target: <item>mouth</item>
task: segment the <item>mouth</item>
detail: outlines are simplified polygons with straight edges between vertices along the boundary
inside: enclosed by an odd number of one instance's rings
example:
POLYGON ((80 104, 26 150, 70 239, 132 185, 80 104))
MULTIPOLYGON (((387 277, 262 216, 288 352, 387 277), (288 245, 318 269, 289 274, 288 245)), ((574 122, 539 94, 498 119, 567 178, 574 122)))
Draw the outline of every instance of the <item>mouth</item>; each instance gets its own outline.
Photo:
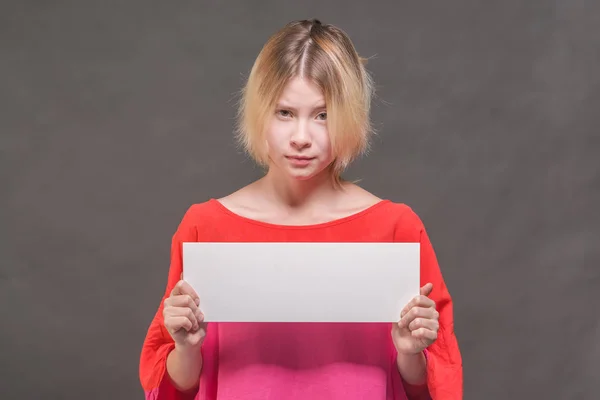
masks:
POLYGON ((314 158, 316 157, 298 156, 286 156, 286 158, 290 164, 293 168, 305 168, 312 164, 312 160, 316 159, 314 158))
POLYGON ((313 159, 316 157, 298 156, 286 156, 286 158, 293 160, 304 161, 308 161, 313 159))

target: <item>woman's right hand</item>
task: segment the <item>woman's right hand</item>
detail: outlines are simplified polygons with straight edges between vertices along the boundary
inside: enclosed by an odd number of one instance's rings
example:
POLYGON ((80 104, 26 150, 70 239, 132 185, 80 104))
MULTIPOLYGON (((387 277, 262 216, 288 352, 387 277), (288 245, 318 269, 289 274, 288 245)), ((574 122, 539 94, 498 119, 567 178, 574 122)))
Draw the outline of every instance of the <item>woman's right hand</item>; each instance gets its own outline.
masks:
POLYGON ((168 297, 164 302, 163 314, 164 324, 167 330, 173 339, 177 347, 181 348, 198 347, 202 345, 206 334, 206 324, 204 321, 204 316, 199 307, 200 303, 199 297, 191 286, 182 279, 175 286, 168 297))

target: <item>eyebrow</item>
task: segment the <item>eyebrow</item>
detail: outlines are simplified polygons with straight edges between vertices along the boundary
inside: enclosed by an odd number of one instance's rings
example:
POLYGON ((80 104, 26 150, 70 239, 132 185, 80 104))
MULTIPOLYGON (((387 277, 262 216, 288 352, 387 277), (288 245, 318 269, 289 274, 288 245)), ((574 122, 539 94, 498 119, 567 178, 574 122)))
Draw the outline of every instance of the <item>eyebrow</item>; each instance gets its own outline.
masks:
MULTIPOLYGON (((291 106, 284 102, 278 102, 276 106, 278 108, 293 110, 294 110, 295 112, 296 108, 291 106)), ((326 109, 326 105, 323 103, 318 103, 317 105, 313 107, 313 110, 320 109, 326 109)))

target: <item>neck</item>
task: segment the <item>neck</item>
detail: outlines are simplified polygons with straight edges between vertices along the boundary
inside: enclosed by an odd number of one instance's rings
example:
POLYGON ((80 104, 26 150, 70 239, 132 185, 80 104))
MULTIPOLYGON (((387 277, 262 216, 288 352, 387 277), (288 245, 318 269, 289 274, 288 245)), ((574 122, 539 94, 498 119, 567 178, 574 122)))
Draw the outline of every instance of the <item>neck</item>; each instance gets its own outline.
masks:
POLYGON ((300 180, 291 178, 282 174, 277 169, 271 168, 261 180, 261 185, 271 199, 282 205, 292 208, 301 208, 313 204, 326 198, 330 198, 337 194, 340 188, 336 186, 335 181, 329 170, 324 170, 318 175, 307 180, 300 180))

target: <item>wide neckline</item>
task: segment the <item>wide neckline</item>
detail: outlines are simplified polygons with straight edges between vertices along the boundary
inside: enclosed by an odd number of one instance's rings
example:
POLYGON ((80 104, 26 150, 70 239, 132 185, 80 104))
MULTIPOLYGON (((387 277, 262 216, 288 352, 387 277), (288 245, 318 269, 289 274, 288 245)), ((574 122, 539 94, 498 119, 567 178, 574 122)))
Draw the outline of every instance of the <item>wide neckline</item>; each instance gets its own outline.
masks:
POLYGON ((277 229, 300 230, 315 229, 329 227, 351 221, 361 217, 390 202, 391 200, 387 199, 383 199, 368 207, 362 210, 346 216, 328 221, 314 224, 295 225, 283 224, 277 224, 259 220, 244 216, 233 211, 224 205, 216 198, 212 198, 208 200, 223 212, 234 218, 244 222, 269 228, 277 229))

